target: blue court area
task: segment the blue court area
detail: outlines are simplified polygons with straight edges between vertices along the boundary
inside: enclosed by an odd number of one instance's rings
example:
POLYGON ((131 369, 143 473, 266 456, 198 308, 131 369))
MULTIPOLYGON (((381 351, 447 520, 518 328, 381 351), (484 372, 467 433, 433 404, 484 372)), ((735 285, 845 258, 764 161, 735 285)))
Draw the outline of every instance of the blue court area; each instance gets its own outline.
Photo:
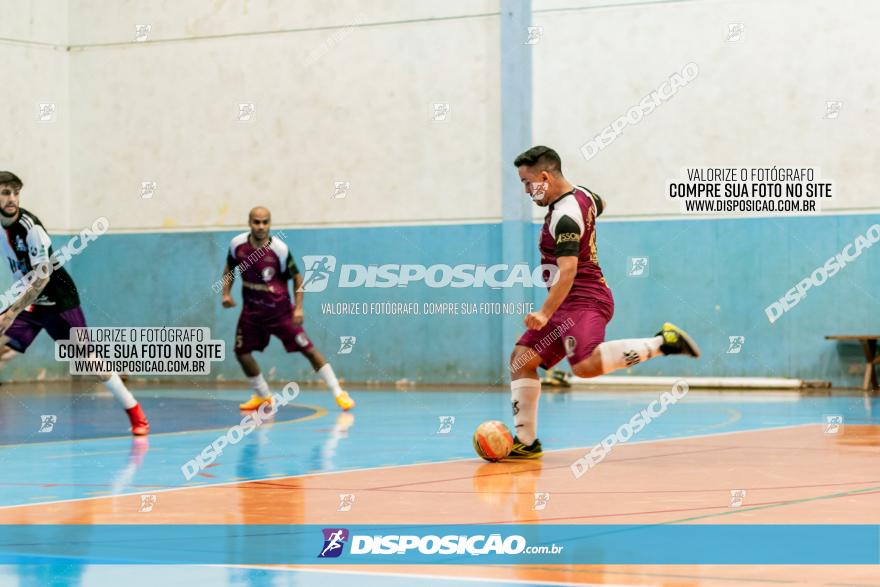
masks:
MULTIPOLYGON (((98 391, 82 393, 28 393, 27 388, 0 389, 2 400, 0 507, 150 491, 316 473, 474 458, 470 437, 477 424, 488 419, 510 420, 509 393, 500 389, 464 389, 453 391, 350 390, 358 405, 352 413, 341 413, 327 390, 303 390, 294 403, 281 409, 273 423, 263 424, 223 450, 221 455, 188 481, 180 469, 243 418, 236 407, 248 391, 162 387, 135 390, 149 415, 153 432, 147 439, 127 436, 128 422, 111 397, 98 391), (51 431, 39 432, 42 414, 58 416, 51 431)), ((692 392, 639 432, 630 442, 707 435, 823 422, 828 415, 842 415, 844 424, 880 424, 880 398, 808 396, 790 392, 692 392)), ((596 391, 545 392, 541 400, 539 434, 546 450, 592 446, 658 397, 660 391, 596 391)))
MULTIPOLYGON (((18 389, 12 392, 0 393, 0 413, 8 416, 0 429, 0 445, 78 440, 88 440, 121 436, 128 437, 126 432, 127 418, 116 403, 105 395, 88 391, 69 394, 59 398, 57 394, 39 393, 18 389)), ((151 421, 151 433, 156 434, 188 432, 218 428, 218 415, 225 414, 234 416, 239 413, 238 405, 242 400, 228 395, 221 398, 195 397, 188 398, 180 397, 171 398, 147 394, 139 400, 147 415, 171 410, 180 414, 187 414, 188 418, 173 418, 161 417, 151 421)), ((293 405, 281 411, 273 418, 277 422, 285 422, 313 416, 320 412, 319 408, 293 405)))
MULTIPOLYGON (((148 587, 159 585, 193 585, 265 587, 327 587, 331 585, 356 585, 360 587, 407 587, 412 585, 446 587, 469 585, 479 585, 483 587, 503 587, 510 585, 510 581, 496 581, 484 579, 448 579, 433 575, 420 576, 417 571, 405 575, 394 573, 376 573, 366 574, 349 571, 274 569, 237 567, 175 566, 80 565, 76 564, 34 565, 0 565, 0 586, 43 587, 47 585, 60 585, 148 587)), ((517 581, 517 585, 527 585, 531 583, 517 581)))

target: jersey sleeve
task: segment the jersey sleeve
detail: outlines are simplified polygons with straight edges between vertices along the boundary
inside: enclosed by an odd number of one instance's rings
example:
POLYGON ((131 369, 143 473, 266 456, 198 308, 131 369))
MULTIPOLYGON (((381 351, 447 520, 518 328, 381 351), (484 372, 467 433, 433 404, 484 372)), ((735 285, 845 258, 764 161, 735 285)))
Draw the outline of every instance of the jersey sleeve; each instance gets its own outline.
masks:
POLYGON ((605 206, 605 202, 601 196, 597 194, 586 188, 583 188, 586 192, 591 198, 593 202, 594 206, 596 210, 596 216, 597 218, 601 215, 604 210, 605 206))
POLYGON ((578 256, 580 251, 580 240, 582 236, 580 227, 574 219, 567 215, 562 215, 555 225, 555 231, 553 236, 555 243, 555 255, 557 258, 563 256, 578 256))
POLYGON ((51 262, 50 256, 51 240, 44 228, 40 224, 36 224, 27 232, 26 241, 28 249, 31 266, 34 267, 42 263, 51 262))
POLYGON ((234 254, 234 250, 235 244, 233 243, 228 250, 226 259, 226 263, 230 270, 235 268, 239 263, 234 254))

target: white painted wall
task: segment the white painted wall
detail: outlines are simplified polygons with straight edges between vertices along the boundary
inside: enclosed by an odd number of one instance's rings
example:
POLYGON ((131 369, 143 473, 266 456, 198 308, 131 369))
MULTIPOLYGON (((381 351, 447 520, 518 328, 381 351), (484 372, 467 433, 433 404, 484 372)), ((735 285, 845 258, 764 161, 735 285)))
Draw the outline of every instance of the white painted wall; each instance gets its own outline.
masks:
POLYGON ((880 201, 876 194, 880 109, 878 105, 880 46, 876 42, 876 23, 880 21, 880 3, 854 0, 835 2, 808 0, 655 3, 597 8, 598 3, 573 0, 533 0, 534 24, 545 27, 542 41, 535 48, 534 142, 555 146, 560 152, 569 177, 608 195, 608 216, 678 215, 678 205, 664 198, 667 180, 676 179, 685 166, 815 166, 835 182, 836 197, 823 206, 823 210, 879 209, 880 201), (587 162, 578 148, 691 60, 700 65, 699 77, 587 162), (843 105, 838 119, 825 119, 826 100, 841 100, 843 105), (743 23, 744 33, 740 43, 727 42, 728 24, 743 23))
POLYGON ((60 1, 27 1, 1 0, 0 5, 0 57, 4 85, 0 102, 0 126, 3 130, 0 146, 0 169, 13 171, 26 183, 22 195, 21 205, 35 213, 47 225, 59 227, 67 226, 68 180, 69 158, 68 55, 66 51, 67 4, 60 1), (40 122, 38 117, 39 103, 53 103, 56 107, 54 121, 40 122))
POLYGON ((38 43, 63 47, 67 44, 68 34, 69 2, 65 0, 0 0, 0 37, 5 45, 10 42, 19 42, 38 43))
MULTIPOLYGON (((63 0, 0 0, 0 56, 16 90, 5 94, 0 119, 11 140, 0 142, 0 160, 26 180, 25 200, 53 229, 76 230, 105 213, 117 228, 240 227, 247 209, 257 201, 272 207, 278 225, 360 224, 498 219, 499 215, 499 150, 498 3, 494 0, 444 2, 246 1, 211 2, 63 0), (38 102, 56 102, 56 122, 36 123, 38 102), (452 110, 447 122, 430 122, 430 103, 449 102, 452 110), (240 102, 253 102, 258 110, 252 123, 236 121, 240 102), (159 189, 150 201, 139 198, 142 181, 157 181, 159 189), (331 199, 334 181, 352 182, 346 199, 331 199), (135 24, 151 24, 147 43, 134 42, 135 24)), ((822 166, 824 176, 835 180, 837 197, 824 208, 833 211, 875 209, 877 105, 879 46, 872 41, 880 5, 854 0, 830 3, 813 0, 626 3, 573 0, 534 0, 534 24, 544 27, 543 41, 534 46, 535 142, 553 145, 562 153, 568 176, 609 196, 608 217, 678 215, 677 205, 664 199, 665 184, 685 166, 712 165, 822 166), (700 77, 590 161, 583 160, 579 147, 690 60, 700 64, 700 77), (826 99, 844 101, 838 119, 823 119, 826 99), (743 41, 727 43, 727 27, 734 21, 745 25, 743 41)))
POLYGON ((118 3, 110 10, 101 2, 74 2, 71 58, 73 141, 71 179, 75 226, 89 224, 98 208, 110 218, 115 229, 139 229, 242 226, 249 208, 258 203, 272 208, 275 225, 357 224, 498 219, 499 213, 499 36, 497 15, 469 16, 497 9, 495 2, 413 3, 394 0, 368 6, 361 3, 217 2, 203 15, 188 2, 152 2, 152 12, 135 2, 118 3), (451 111, 447 122, 431 122, 431 103, 448 101, 451 111), (254 103, 257 113, 251 122, 238 122, 239 103, 254 103), (136 23, 152 25, 150 43, 133 42, 136 23), (140 199, 141 181, 156 181, 159 187, 152 199, 140 199), (346 199, 331 199, 336 180, 352 183, 346 199))
POLYGON ((71 44, 131 43, 135 24, 152 24, 151 40, 183 39, 210 36, 261 34, 272 31, 299 31, 343 27, 355 22, 398 24, 414 21, 445 20, 498 14, 498 0, 447 0, 442 2, 401 0, 382 0, 371 2, 359 0, 218 0, 209 2, 201 0, 117 0, 109 3, 105 0, 71 0, 71 44))

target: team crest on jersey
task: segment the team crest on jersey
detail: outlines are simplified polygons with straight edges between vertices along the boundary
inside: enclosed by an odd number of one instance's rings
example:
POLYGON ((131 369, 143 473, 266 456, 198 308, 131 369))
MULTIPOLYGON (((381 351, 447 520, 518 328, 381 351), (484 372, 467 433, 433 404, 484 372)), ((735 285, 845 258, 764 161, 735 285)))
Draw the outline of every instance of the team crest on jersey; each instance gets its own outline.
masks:
POLYGON ((274 277, 275 273, 275 269, 270 266, 266 266, 262 271, 262 277, 265 282, 269 282, 274 277))
POLYGON ((566 352, 567 357, 571 358, 574 354, 577 346, 577 340, 572 336, 566 336, 564 340, 564 344, 566 352))
POLYGON ((16 235, 15 246, 15 247, 17 251, 26 252, 27 250, 27 246, 23 239, 22 239, 20 235, 16 235))

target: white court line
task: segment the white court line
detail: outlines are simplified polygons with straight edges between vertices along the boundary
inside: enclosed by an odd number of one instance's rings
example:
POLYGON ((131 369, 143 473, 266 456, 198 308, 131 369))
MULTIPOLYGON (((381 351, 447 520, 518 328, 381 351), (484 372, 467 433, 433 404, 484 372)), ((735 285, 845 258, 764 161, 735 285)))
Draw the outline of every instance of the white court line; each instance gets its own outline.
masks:
MULTIPOLYGON (((357 472, 374 471, 410 467, 420 467, 479 460, 478 456, 426 463, 406 464, 367 467, 315 473, 299 474, 280 477, 267 477, 251 479, 246 481, 231 481, 213 484, 208 483, 195 486, 184 486, 150 491, 154 494, 210 487, 218 487, 266 481, 273 481, 342 474, 357 472)), ((821 422, 790 425, 713 433, 706 434, 628 442, 627 445, 671 442, 693 439, 725 436, 738 434, 798 428, 808 426, 819 426, 821 422)), ((137 496, 142 495, 143 491, 128 493, 123 493, 106 496, 85 497, 25 504, 7 505, 0 506, 0 510, 21 507, 34 507, 81 501, 137 496)), ((543 451, 547 453, 582 450, 590 451, 596 444, 587 446, 562 448, 543 451)))
MULTIPOLYGON (((440 575, 421 573, 406 573, 382 571, 362 571, 316 568, 300 568, 253 565, 208 565, 213 567, 232 568, 241 568, 289 572, 303 572, 361 576, 366 575, 380 577, 394 577, 410 579, 420 579, 456 582, 488 583, 530 585, 540 585, 570 587, 633 587, 630 585, 603 583, 581 583, 516 579, 505 577, 495 579, 486 577, 467 577, 440 575)), ((490 565, 494 567, 507 568, 515 568, 505 565, 490 565)), ((643 587, 657 587, 650 584, 639 584, 643 587)), ((457 568, 467 565, 456 565, 457 568)))

